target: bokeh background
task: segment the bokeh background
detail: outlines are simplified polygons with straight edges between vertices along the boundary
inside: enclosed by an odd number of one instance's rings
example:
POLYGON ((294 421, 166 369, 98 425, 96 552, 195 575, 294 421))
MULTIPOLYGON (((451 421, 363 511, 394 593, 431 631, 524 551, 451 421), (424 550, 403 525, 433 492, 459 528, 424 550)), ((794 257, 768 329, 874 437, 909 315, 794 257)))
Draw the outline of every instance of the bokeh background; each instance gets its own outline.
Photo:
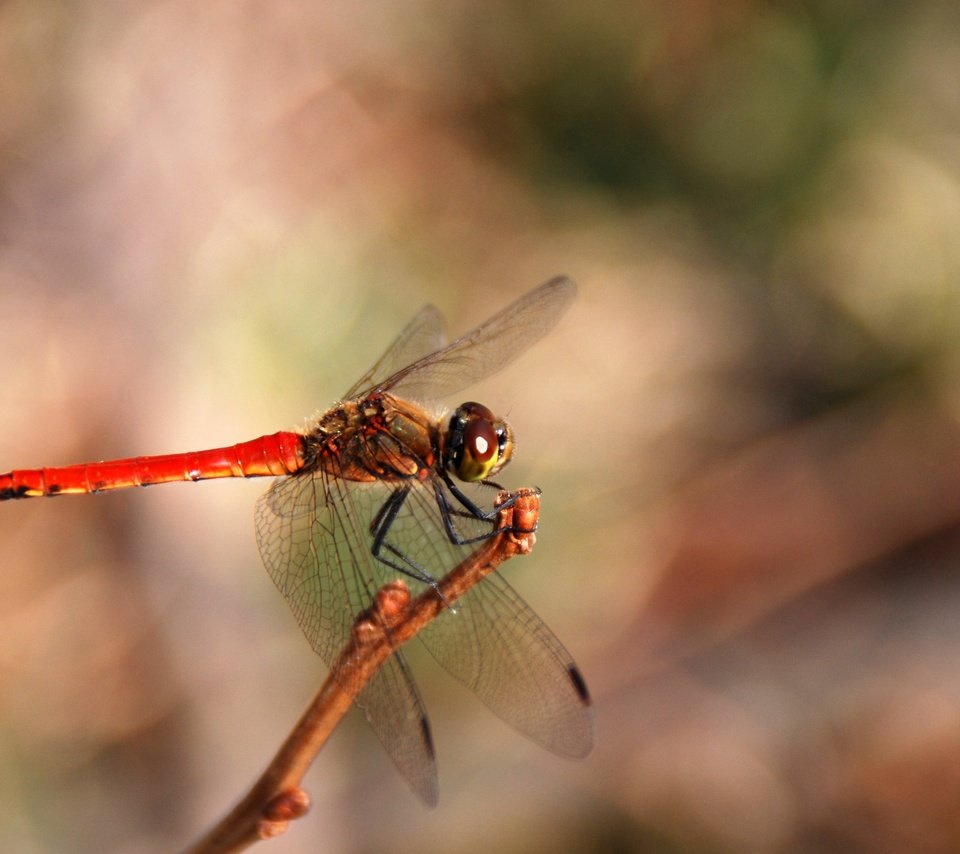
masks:
MULTIPOLYGON (((490 2, 58 3, 11 0, 0 5, 0 308, 5 353, 0 371, 0 469, 219 446, 296 425, 346 390, 422 303, 437 303, 459 333, 559 271, 579 280, 579 302, 548 339, 472 396, 509 415, 520 443, 504 481, 544 488, 542 529, 535 553, 503 570, 582 664, 597 705, 597 749, 581 764, 555 759, 512 732, 422 655, 415 658, 439 747, 441 806, 426 812, 405 787, 362 720, 348 719, 306 778, 314 810, 265 851, 946 851, 960 848, 960 12, 954 2, 490 2)), ((19 852, 168 851, 185 846, 246 790, 324 676, 258 560, 251 518, 264 482, 224 481, 0 506, 0 849, 19 852)))

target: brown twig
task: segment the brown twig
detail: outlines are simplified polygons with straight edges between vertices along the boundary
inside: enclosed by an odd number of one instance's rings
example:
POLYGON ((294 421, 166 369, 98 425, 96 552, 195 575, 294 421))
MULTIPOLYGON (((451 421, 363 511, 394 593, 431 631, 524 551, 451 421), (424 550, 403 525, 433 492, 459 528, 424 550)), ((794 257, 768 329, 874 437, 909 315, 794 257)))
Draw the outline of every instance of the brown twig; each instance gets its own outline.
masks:
POLYGON ((501 493, 497 501, 500 506, 509 498, 516 499, 498 513, 497 527, 530 533, 503 532, 486 541, 439 582, 439 593, 431 587, 411 601, 407 585, 398 579, 380 589, 371 608, 357 616, 349 642, 330 671, 338 676, 337 680, 330 675, 259 779, 245 796, 219 823, 188 851, 192 854, 211 854, 243 850, 257 841, 282 834, 291 822, 309 810, 309 797, 300 785, 305 772, 347 711, 356 695, 388 656, 503 562, 519 554, 527 554, 533 546, 539 511, 539 490, 522 489, 513 494, 501 493))

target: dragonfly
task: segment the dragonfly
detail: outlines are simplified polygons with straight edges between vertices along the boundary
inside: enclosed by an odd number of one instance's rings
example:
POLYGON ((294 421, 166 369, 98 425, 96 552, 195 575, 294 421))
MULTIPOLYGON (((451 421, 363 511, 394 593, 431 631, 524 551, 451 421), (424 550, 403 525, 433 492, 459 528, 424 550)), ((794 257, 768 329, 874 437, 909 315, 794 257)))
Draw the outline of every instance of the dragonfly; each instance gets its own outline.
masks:
MULTIPOLYGON (((255 505, 256 537, 262 561, 316 654, 331 668, 347 642, 356 616, 368 609, 380 585, 401 576, 414 595, 433 587, 479 543, 498 533, 495 510, 482 500, 487 488, 503 489, 492 479, 510 461, 514 446, 513 429, 483 404, 470 401, 437 418, 442 399, 498 372, 551 330, 570 306, 577 288, 562 275, 540 285, 451 343, 445 344, 443 315, 432 305, 419 310, 377 362, 332 406, 301 431, 284 431, 213 450, 115 460, 51 468, 22 469, 0 474, 0 500, 96 493, 128 487, 228 477, 278 477, 255 505)), ((447 607, 417 635, 436 660, 508 724, 552 752, 572 758, 586 757, 593 745, 593 708, 584 677, 562 643, 498 572, 493 572, 451 607, 447 607)), ((438 803, 435 748, 424 703, 402 651, 395 649, 364 687, 342 686, 361 710, 402 776, 427 805, 438 803)))

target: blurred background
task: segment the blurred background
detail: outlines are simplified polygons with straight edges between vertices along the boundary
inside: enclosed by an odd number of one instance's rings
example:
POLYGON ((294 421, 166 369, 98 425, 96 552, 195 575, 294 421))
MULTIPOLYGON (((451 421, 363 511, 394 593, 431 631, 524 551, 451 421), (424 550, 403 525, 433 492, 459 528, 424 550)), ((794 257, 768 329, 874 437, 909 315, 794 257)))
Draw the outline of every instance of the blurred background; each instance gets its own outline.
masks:
MULTIPOLYGON (((424 655, 413 662, 432 717, 441 774, 441 806, 424 811, 356 714, 337 733, 306 779, 314 809, 265 851, 945 851, 960 848, 960 239, 960 11, 954 3, 484 2, 82 4, 9 0, 0 6, 0 303, 6 356, 0 369, 0 469, 216 447, 293 426, 342 395, 422 304, 435 302, 457 334, 560 271, 579 281, 580 299, 549 338, 471 395, 510 417, 520 445, 503 481, 545 490, 536 551, 503 571, 577 657, 597 702, 597 748, 582 764, 553 758, 506 727, 424 655)), ((0 506, 0 849, 20 852, 175 851, 216 820, 256 777, 325 675, 258 560, 251 510, 266 481, 223 481, 0 506)))

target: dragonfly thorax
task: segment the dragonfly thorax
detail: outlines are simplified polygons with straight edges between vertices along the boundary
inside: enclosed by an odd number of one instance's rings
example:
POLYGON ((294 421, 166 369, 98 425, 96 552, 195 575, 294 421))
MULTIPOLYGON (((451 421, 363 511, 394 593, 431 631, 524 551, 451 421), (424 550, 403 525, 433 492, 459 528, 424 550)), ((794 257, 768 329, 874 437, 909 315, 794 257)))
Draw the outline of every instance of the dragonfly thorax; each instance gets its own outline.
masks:
POLYGON ((513 448, 513 435, 508 423, 496 417, 487 407, 475 402, 467 402, 460 405, 452 415, 444 439, 442 456, 444 466, 461 480, 468 482, 483 481, 497 473, 510 459, 513 448))

